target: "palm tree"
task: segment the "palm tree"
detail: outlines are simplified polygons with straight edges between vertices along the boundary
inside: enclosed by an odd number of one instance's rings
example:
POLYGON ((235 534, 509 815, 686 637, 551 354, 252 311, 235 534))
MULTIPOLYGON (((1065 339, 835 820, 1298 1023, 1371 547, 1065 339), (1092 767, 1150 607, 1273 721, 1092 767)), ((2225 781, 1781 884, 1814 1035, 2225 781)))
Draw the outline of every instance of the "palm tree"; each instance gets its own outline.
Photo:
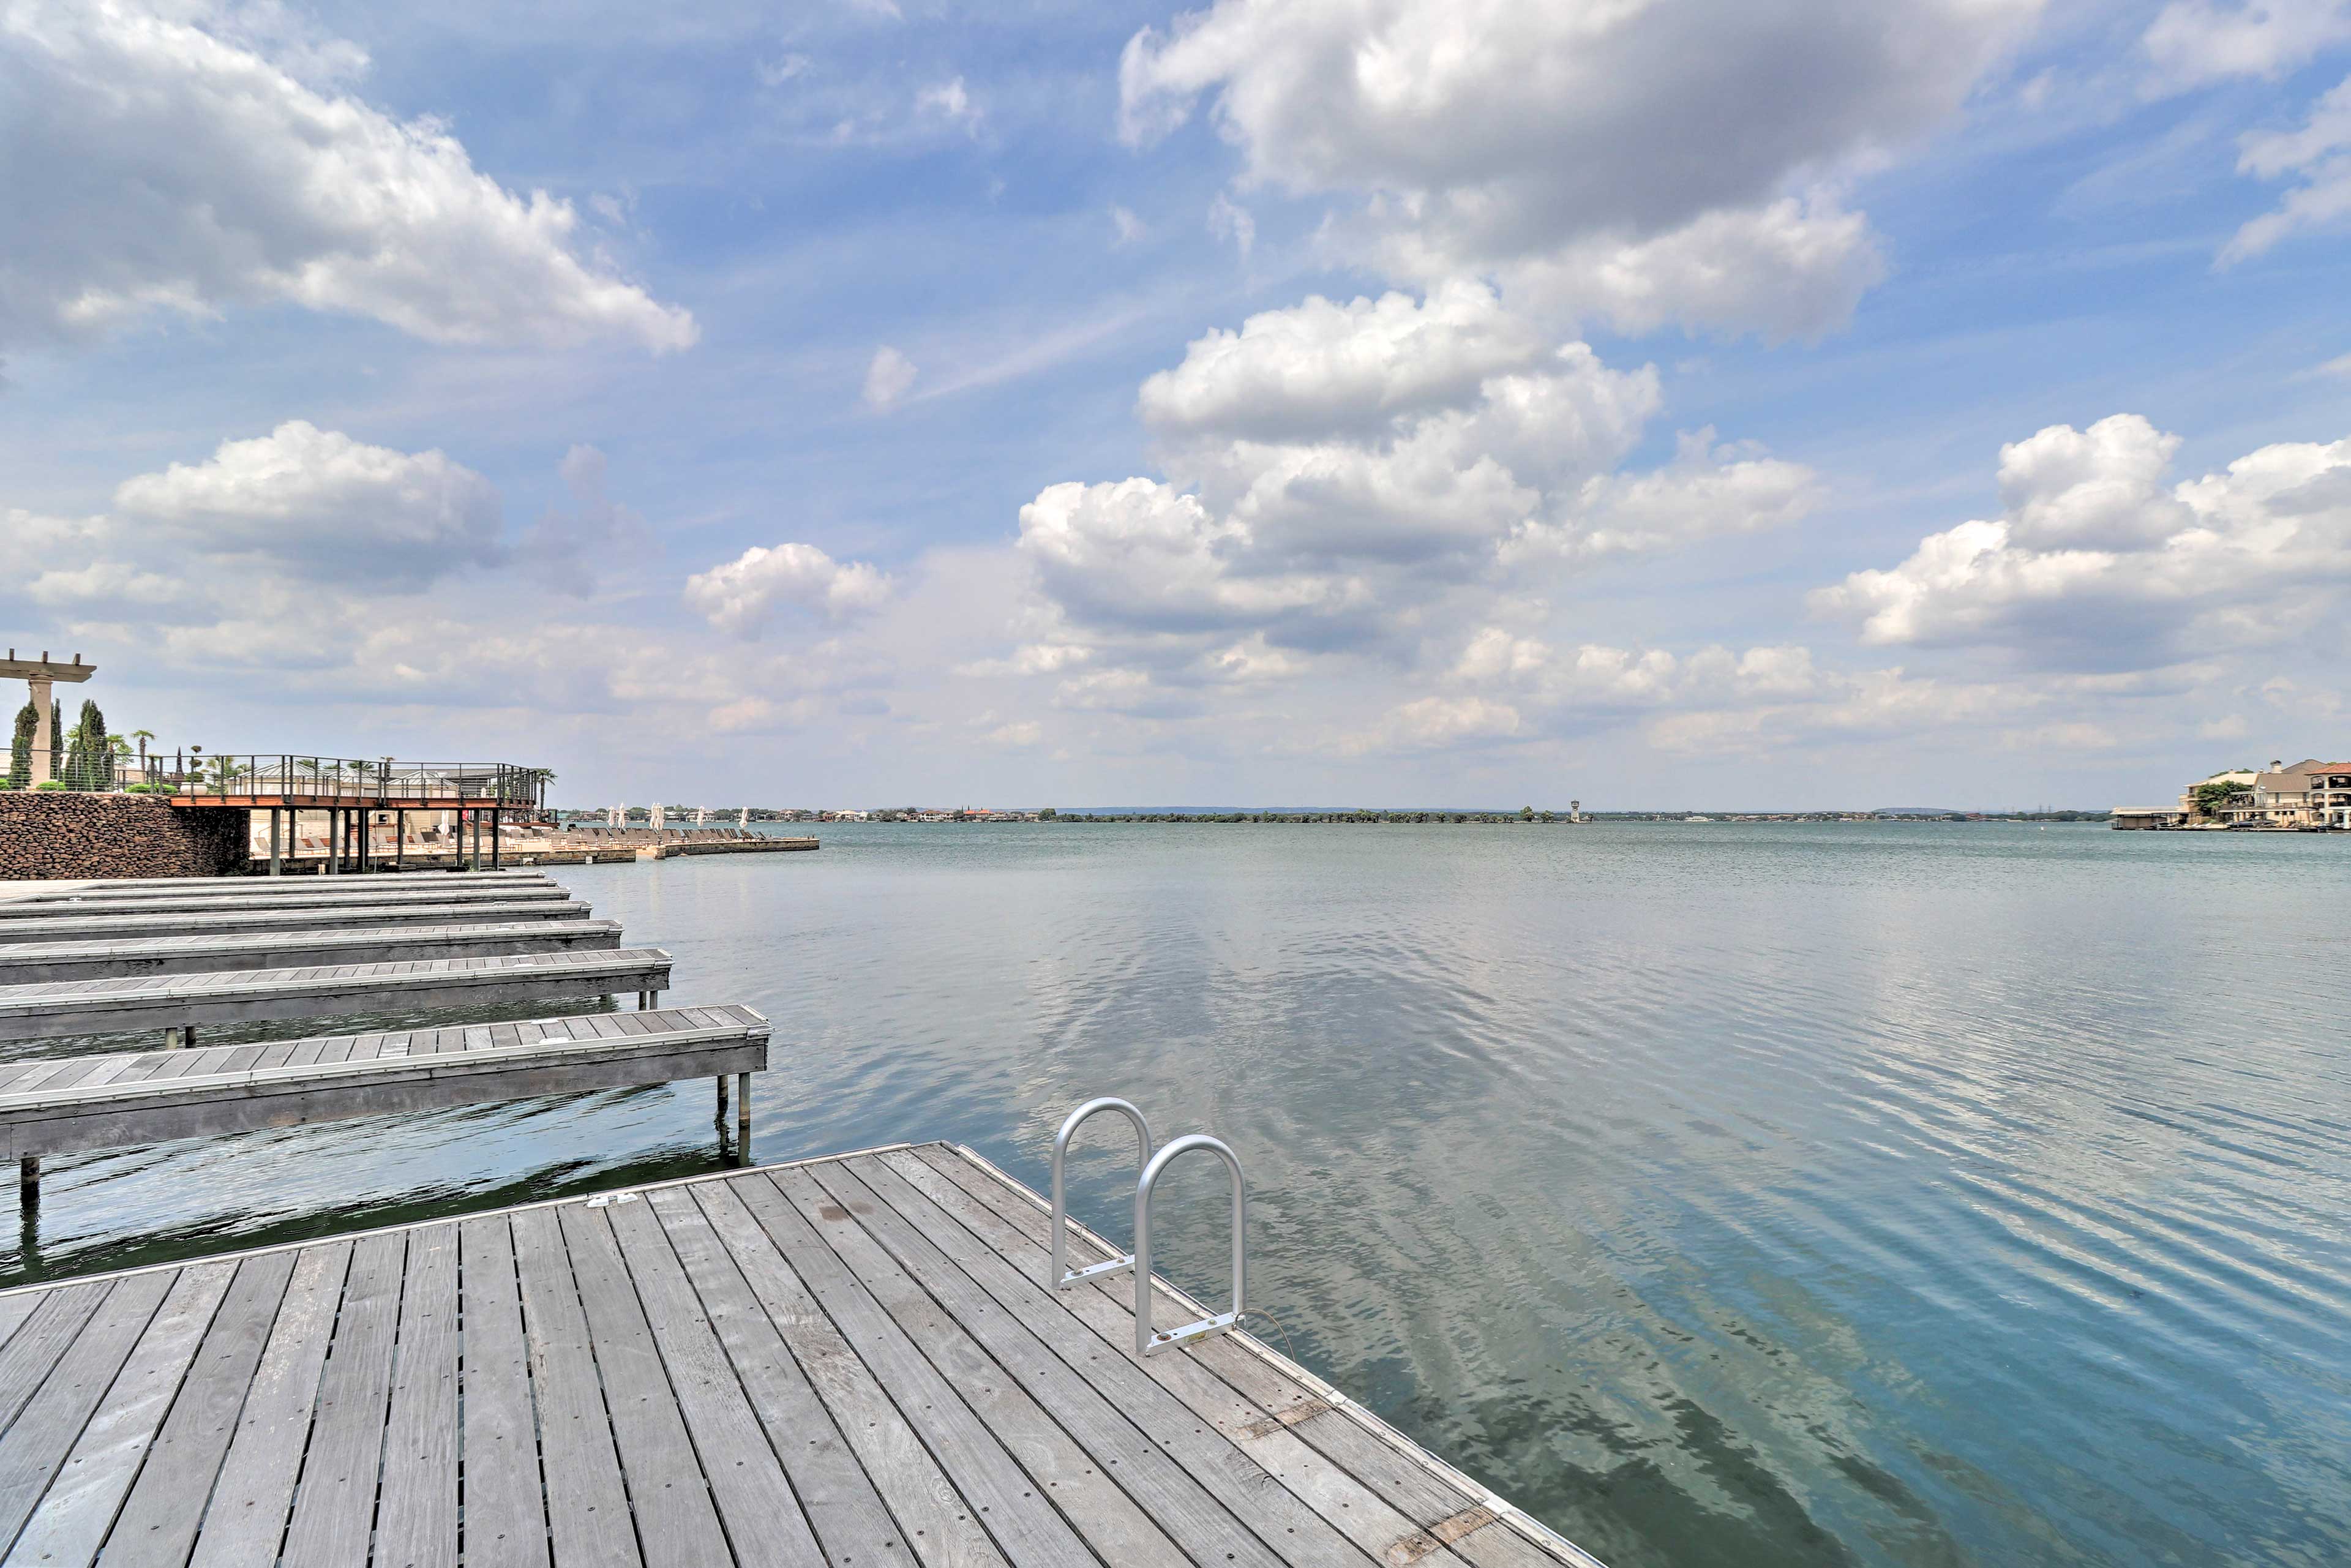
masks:
POLYGON ((140 729, 130 733, 129 740, 136 742, 139 759, 140 776, 142 783, 150 782, 147 757, 148 744, 155 738, 153 732, 140 729))

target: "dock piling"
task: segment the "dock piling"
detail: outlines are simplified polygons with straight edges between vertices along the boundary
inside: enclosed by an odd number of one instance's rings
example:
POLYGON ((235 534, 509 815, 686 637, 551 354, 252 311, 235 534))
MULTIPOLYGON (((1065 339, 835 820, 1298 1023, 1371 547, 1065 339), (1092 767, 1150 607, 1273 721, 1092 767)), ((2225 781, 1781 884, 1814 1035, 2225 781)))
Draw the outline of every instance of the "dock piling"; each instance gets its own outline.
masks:
POLYGON ((747 1164, 750 1158, 751 1108, 751 1072, 746 1071, 737 1074, 737 1137, 738 1160, 747 1164))
POLYGON ((40 1156, 30 1155, 20 1157, 19 1165, 20 1204, 28 1208, 37 1203, 40 1179, 40 1156))

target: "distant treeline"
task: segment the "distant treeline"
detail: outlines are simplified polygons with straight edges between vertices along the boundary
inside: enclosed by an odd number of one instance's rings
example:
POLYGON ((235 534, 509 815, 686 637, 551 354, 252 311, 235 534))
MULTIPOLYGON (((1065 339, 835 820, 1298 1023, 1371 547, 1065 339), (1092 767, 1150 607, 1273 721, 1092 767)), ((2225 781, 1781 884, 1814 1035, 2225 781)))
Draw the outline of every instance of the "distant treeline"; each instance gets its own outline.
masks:
POLYGON ((1753 823, 1757 822, 1959 821, 2104 822, 2110 813, 2101 810, 2060 810, 2035 812, 1950 814, 1841 812, 1635 811, 1566 813, 1524 808, 1517 811, 1366 810, 1331 812, 1266 811, 1195 812, 1044 812, 1042 820, 1065 823, 1149 823, 1400 824, 1416 823, 1533 825, 1632 821, 1753 823))
POLYGON ((1568 814, 1524 808, 1517 811, 1389 811, 1370 810, 1336 812, 1290 812, 1270 811, 1109 813, 1088 811, 1045 815, 1045 820, 1074 824, 1120 822, 1199 823, 1343 823, 1347 824, 1458 823, 1511 824, 1568 822, 1568 814))

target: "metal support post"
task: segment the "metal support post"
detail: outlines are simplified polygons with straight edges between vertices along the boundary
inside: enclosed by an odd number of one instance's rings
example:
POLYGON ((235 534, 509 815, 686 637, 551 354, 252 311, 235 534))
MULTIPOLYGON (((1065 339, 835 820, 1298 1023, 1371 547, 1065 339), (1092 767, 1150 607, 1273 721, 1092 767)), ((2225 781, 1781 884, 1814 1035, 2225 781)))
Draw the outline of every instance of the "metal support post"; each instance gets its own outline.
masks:
POLYGON ((392 868, 396 873, 404 870, 405 810, 394 809, 394 841, 392 868))
POLYGON ((281 840, 281 821, 282 808, 271 807, 269 817, 269 874, 274 877, 282 875, 281 840))
POLYGON ((494 809, 491 817, 492 869, 502 869, 502 850, 501 845, 502 809, 494 809))

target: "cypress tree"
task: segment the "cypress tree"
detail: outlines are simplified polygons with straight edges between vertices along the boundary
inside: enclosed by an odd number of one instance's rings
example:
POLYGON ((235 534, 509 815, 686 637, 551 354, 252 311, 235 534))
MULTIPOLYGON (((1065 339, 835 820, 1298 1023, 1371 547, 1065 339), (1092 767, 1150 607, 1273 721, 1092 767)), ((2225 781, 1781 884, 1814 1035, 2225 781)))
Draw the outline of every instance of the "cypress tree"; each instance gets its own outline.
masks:
POLYGON ((69 788, 79 790, 102 790, 111 782, 111 751, 103 714, 94 702, 86 698, 81 709, 65 776, 69 788))
POLYGON ((8 788, 25 790, 30 784, 32 747, 38 720, 37 706, 29 700, 16 716, 13 734, 8 788))
POLYGON ((61 703, 53 699, 52 706, 50 774, 52 779, 61 779, 63 775, 66 746, 61 703))

